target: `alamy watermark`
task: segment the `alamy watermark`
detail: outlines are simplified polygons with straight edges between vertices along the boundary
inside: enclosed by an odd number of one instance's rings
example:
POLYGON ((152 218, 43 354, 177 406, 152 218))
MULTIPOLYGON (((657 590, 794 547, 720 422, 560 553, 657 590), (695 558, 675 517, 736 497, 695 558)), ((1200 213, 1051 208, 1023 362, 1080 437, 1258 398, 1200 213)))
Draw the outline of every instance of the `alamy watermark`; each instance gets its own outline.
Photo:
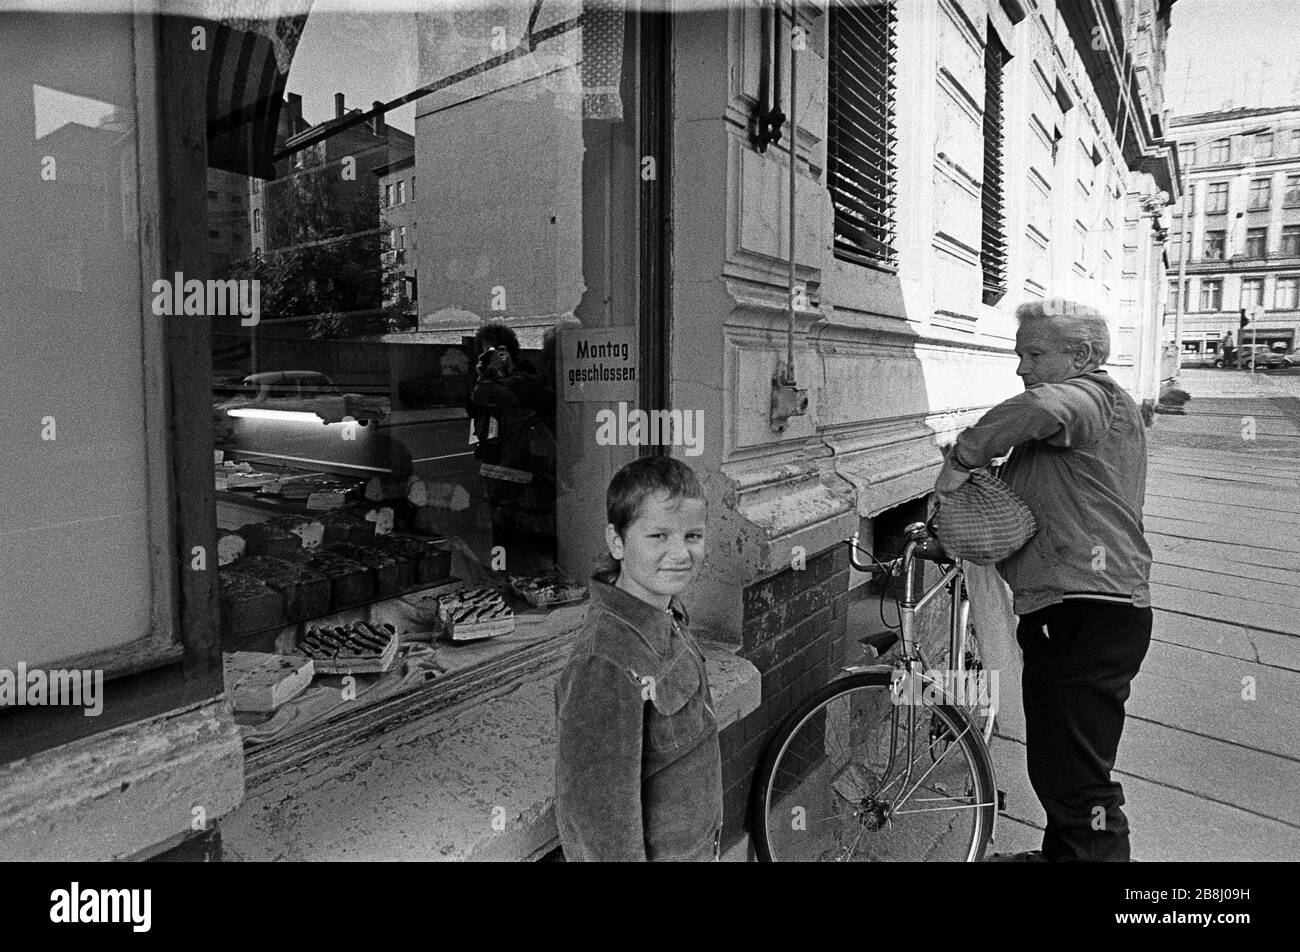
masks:
POLYGON ((628 402, 620 402, 617 409, 600 409, 595 416, 598 424, 596 439, 598 446, 664 445, 682 446, 687 457, 699 456, 703 450, 703 410, 630 410, 628 402))
POLYGON ((183 273, 177 271, 172 279, 163 278, 154 281, 151 290, 155 296, 152 303, 153 313, 158 316, 241 316, 241 326, 256 326, 260 321, 260 281, 256 279, 185 279, 183 273))
POLYGON ((150 888, 111 889, 82 888, 75 880, 68 889, 56 889, 51 892, 50 921, 57 924, 104 923, 130 924, 134 932, 148 932, 151 928, 151 908, 152 892, 150 888))
POLYGON ((103 670, 53 669, 29 668, 21 661, 15 669, 0 669, 0 708, 10 706, 63 706, 84 707, 83 716, 98 716, 103 710, 103 670))
POLYGON ((904 669, 895 669, 891 675, 891 699, 895 705, 934 706, 952 704, 984 710, 997 709, 999 704, 999 674, 997 670, 979 669, 971 670, 931 669, 918 676, 904 669))

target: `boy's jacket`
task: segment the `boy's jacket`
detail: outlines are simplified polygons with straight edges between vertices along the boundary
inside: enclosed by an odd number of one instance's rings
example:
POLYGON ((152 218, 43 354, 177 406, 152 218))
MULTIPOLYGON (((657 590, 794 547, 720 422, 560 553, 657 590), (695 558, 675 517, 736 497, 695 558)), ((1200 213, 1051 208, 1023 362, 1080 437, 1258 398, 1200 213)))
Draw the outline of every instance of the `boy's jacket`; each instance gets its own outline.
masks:
POLYGON ((584 628, 556 687, 558 746, 556 769, 556 815, 565 856, 570 861, 706 860, 715 858, 722 819, 722 787, 718 732, 703 656, 686 626, 686 613, 676 598, 665 612, 611 585, 593 579, 591 605, 584 628))

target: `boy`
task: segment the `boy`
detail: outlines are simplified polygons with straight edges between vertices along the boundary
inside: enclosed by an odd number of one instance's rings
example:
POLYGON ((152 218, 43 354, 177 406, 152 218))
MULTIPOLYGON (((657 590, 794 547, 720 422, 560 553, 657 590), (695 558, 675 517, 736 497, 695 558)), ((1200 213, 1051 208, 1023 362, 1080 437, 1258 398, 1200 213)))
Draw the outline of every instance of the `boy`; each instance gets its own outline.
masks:
POLYGON ((592 602, 584 629, 556 686, 558 739, 556 813, 564 854, 569 861, 717 860, 722 820, 721 764, 718 731, 703 656, 686 626, 686 614, 678 598, 700 571, 704 556, 706 506, 699 480, 685 463, 666 457, 648 457, 629 463, 614 476, 607 493, 607 563, 592 579, 592 602))

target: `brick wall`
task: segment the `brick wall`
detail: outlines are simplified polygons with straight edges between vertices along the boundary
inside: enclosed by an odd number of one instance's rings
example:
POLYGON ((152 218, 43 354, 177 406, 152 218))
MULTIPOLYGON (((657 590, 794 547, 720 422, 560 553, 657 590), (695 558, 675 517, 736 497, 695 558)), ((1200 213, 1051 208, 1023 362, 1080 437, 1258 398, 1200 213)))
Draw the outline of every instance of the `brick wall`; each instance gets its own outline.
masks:
POLYGON ((793 709, 841 668, 845 654, 849 572, 848 551, 842 545, 809 558, 804 569, 789 569, 747 587, 743 595, 743 644, 738 654, 756 666, 762 675, 762 705, 752 714, 728 727, 721 735, 724 794, 724 849, 739 840, 748 824, 749 793, 755 771, 770 734, 793 709))

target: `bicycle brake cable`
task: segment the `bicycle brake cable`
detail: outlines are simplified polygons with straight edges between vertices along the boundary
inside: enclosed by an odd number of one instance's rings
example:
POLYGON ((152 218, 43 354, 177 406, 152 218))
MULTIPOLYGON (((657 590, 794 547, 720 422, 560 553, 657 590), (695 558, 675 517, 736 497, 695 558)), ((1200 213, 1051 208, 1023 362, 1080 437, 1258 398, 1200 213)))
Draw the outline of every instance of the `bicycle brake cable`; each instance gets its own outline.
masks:
POLYGON ((881 562, 874 554, 857 543, 856 538, 847 540, 851 546, 867 556, 878 567, 885 573, 884 583, 880 592, 878 602, 878 612, 881 622, 890 631, 901 629, 901 607, 897 595, 893 595, 896 608, 899 613, 899 622, 895 624, 889 623, 883 614, 884 597, 892 583, 893 577, 892 568, 881 562))

